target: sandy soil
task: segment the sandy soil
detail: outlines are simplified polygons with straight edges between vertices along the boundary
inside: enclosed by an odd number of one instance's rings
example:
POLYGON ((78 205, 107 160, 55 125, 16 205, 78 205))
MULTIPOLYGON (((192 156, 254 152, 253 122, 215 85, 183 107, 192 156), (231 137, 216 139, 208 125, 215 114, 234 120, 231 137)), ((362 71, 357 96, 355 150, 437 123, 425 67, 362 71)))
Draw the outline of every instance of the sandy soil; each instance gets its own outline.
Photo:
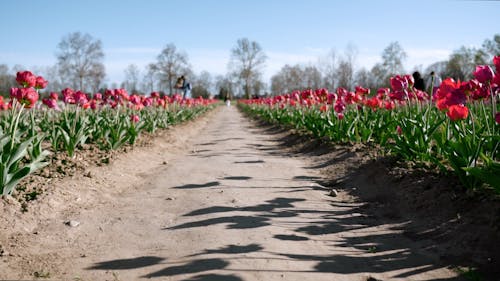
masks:
MULTIPOLYGON (((389 174, 385 166, 352 148, 335 149, 304 141, 276 128, 264 127, 246 119, 234 108, 221 107, 200 119, 163 132, 149 145, 138 147, 114 157, 109 165, 86 165, 84 169, 59 179, 43 178, 50 187, 37 200, 29 201, 28 212, 21 212, 21 205, 10 197, 0 201, 0 279, 97 280, 202 280, 225 281, 253 280, 462 280, 454 267, 468 265, 457 263, 469 254, 469 247, 462 248, 441 232, 429 234, 428 230, 444 227, 438 217, 429 216, 430 222, 418 221, 423 216, 409 207, 389 199, 392 191, 374 192, 374 186, 388 186, 388 181, 376 182, 389 174), (337 190, 336 196, 332 196, 331 187, 337 190), (448 253, 458 246, 461 251, 448 253)), ((472 245, 482 251, 478 257, 492 264, 497 260, 483 247, 472 245)), ((461 230, 458 223, 446 217, 447 229, 461 230)), ((492 232, 491 240, 498 238, 498 233, 492 232)))

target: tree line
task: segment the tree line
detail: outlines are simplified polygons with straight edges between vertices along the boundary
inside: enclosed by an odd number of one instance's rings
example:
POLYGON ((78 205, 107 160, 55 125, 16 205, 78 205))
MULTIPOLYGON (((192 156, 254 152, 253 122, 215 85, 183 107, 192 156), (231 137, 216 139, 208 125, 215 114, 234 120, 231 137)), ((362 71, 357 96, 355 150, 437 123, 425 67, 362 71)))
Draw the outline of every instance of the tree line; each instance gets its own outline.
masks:
MULTIPOLYGON (((104 54, 101 40, 93 38, 91 35, 74 32, 65 36, 58 45, 56 55, 57 63, 53 66, 32 70, 42 74, 50 83, 46 92, 57 91, 69 87, 91 93, 101 92, 107 88, 126 88, 130 93, 147 94, 156 91, 170 96, 177 91, 174 87, 177 77, 185 74, 193 85, 192 92, 193 97, 201 96, 205 97, 212 96, 227 97, 242 96, 248 98, 254 96, 280 94, 307 88, 326 88, 333 91, 340 86, 351 90, 356 84, 375 89, 388 86, 390 76, 406 73, 403 65, 408 55, 397 41, 389 43, 381 54, 381 60, 370 69, 363 67, 356 69, 357 48, 350 44, 342 54, 333 49, 313 63, 305 64, 285 65, 271 77, 269 85, 262 78, 267 57, 260 44, 246 38, 238 39, 235 45, 230 51, 230 58, 227 74, 214 76, 206 71, 194 73, 190 64, 188 54, 178 49, 174 43, 167 44, 156 57, 156 61, 150 63, 141 71, 137 65, 131 64, 124 69, 125 80, 120 84, 105 85, 106 72, 104 64, 104 54)), ((410 72, 419 71, 425 75, 433 71, 443 77, 451 77, 462 80, 471 79, 475 65, 491 64, 492 57, 500 54, 500 33, 490 39, 486 39, 480 48, 467 47, 463 46, 452 52, 448 60, 433 63, 424 70, 421 66, 417 66, 410 72)), ((0 95, 8 95, 11 87, 15 87, 15 72, 26 69, 17 64, 11 69, 5 64, 0 64, 0 95)))

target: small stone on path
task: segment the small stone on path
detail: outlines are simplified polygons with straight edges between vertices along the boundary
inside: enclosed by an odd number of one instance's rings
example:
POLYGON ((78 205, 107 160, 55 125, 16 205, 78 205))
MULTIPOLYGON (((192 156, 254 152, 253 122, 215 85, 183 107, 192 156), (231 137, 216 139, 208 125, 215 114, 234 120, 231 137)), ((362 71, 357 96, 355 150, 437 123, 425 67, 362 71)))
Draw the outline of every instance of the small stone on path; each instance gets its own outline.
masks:
POLYGON ((330 191, 328 195, 332 197, 337 197, 338 196, 338 192, 334 189, 330 190, 330 191))
POLYGON ((79 226, 80 222, 73 220, 68 220, 70 221, 66 221, 65 224, 71 227, 75 227, 79 226))

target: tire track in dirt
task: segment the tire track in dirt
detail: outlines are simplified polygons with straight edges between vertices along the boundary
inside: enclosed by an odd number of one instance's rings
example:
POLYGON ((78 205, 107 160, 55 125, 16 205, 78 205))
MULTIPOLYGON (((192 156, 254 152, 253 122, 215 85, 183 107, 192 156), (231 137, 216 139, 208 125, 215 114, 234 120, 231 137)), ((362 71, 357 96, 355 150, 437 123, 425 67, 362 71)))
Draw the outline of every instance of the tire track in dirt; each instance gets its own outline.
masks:
POLYGON ((96 191, 87 195, 74 195, 69 199, 84 201, 72 207, 60 208, 60 213, 47 218, 43 225, 35 227, 37 235, 19 235, 19 244, 31 248, 20 252, 20 256, 4 263, 11 266, 0 274, 1 278, 18 278, 32 276, 34 270, 49 272, 51 277, 67 280, 137 280, 151 278, 161 280, 215 280, 219 281, 260 280, 366 280, 373 278, 381 280, 458 280, 455 273, 440 264, 439 258, 421 249, 424 246, 401 235, 401 225, 383 223, 359 210, 363 205, 342 192, 336 197, 329 197, 326 189, 317 183, 322 177, 309 160, 288 153, 278 146, 273 131, 260 128, 247 120, 233 107, 225 107, 194 123, 192 129, 174 130, 169 137, 158 141, 153 148, 138 149, 122 157, 108 167, 93 170, 93 179, 69 179, 65 185, 79 183, 81 189, 90 186, 96 191), (62 221, 72 218, 82 223, 73 229, 65 226, 62 221))

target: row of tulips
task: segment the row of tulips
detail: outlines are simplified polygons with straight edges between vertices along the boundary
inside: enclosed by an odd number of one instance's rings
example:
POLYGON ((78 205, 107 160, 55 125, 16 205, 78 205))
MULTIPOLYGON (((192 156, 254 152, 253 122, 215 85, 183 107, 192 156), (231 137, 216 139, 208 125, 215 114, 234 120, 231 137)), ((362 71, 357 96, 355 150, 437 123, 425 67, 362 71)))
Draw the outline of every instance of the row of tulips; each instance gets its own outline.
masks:
POLYGON ((339 87, 334 94, 325 89, 299 91, 270 98, 246 100, 239 102, 241 108, 269 121, 288 125, 300 130, 305 130, 320 138, 326 138, 337 143, 370 143, 379 145, 386 153, 396 155, 406 160, 420 163, 431 168, 438 168, 445 173, 454 172, 467 188, 493 188, 500 193, 500 164, 499 157, 500 135, 500 115, 497 111, 497 99, 500 92, 500 57, 494 57, 495 72, 490 66, 477 66, 473 79, 465 82, 456 81, 451 78, 445 79, 437 90, 431 94, 415 89, 413 77, 409 75, 390 77, 391 88, 382 88, 373 93, 368 89, 358 86, 352 92, 339 87))
POLYGON ((104 150, 116 149, 125 144, 134 144, 142 131, 152 133, 170 125, 190 119, 212 108, 215 101, 201 98, 193 99, 183 99, 178 95, 161 97, 159 93, 154 92, 148 97, 136 95, 130 95, 123 89, 106 90, 104 94, 97 93, 92 96, 66 87, 60 94, 53 92, 46 98, 40 99, 39 91, 47 86, 47 81, 42 77, 33 75, 30 71, 17 72, 16 79, 20 87, 11 89, 10 99, 6 100, 0 95, 0 194, 11 194, 21 179, 48 164, 47 156, 51 153, 65 152, 71 157, 84 144, 93 144, 104 150))

